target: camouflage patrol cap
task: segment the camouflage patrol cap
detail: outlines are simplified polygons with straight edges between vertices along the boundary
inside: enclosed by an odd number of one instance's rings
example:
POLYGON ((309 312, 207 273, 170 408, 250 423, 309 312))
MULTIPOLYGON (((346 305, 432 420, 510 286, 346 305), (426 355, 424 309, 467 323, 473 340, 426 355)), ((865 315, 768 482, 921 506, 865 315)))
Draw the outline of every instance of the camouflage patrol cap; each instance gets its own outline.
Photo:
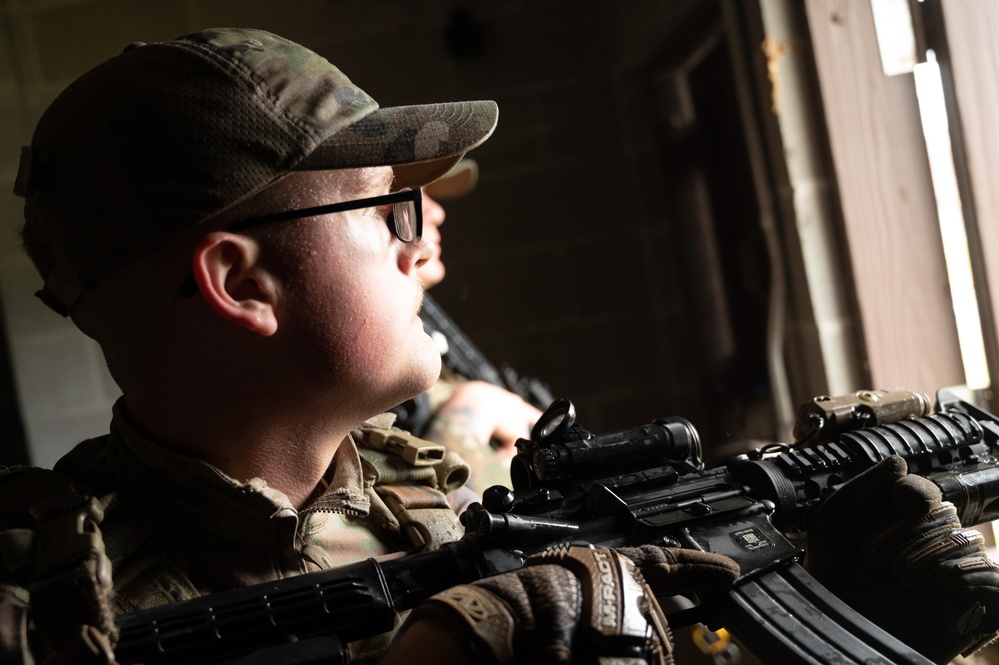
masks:
POLYGON ((153 250, 172 234, 205 221, 293 171, 393 165, 398 186, 427 184, 451 169, 467 151, 483 142, 493 131, 499 114, 494 101, 474 101, 382 108, 326 59, 306 48, 260 29, 210 29, 161 43, 138 44, 83 75, 56 98, 39 121, 30 146, 23 149, 14 193, 26 198, 23 241, 45 283, 41 298, 64 316, 80 294, 116 270, 153 250))

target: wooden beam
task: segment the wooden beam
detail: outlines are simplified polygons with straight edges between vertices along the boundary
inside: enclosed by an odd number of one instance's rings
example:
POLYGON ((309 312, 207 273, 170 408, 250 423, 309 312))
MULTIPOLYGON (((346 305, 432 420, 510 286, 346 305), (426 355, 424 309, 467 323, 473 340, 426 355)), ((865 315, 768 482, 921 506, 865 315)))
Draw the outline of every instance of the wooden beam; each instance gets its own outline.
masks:
MULTIPOLYGON (((999 310, 999 189, 995 186, 999 167, 999 135, 995 130, 995 115, 999 100, 999 4, 974 0, 937 0, 926 4, 924 8, 928 47, 934 49, 940 66, 951 129, 951 142, 967 233, 984 346, 990 379, 993 385, 999 376, 999 336, 996 315, 999 310)), ((999 408, 999 395, 992 389, 991 409, 999 408)))
POLYGON ((885 76, 882 70, 870 3, 851 0, 806 0, 806 10, 841 209, 850 265, 844 267, 844 277, 853 281, 873 388, 900 386, 932 393, 941 386, 964 384, 964 375, 929 170, 912 75, 885 76))

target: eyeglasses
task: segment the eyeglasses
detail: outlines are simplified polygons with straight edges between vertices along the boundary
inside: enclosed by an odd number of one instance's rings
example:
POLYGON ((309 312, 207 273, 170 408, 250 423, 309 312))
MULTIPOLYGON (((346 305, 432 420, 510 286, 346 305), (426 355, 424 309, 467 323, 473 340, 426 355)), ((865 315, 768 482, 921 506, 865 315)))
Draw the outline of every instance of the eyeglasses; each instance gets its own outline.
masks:
POLYGON ((392 210, 388 217, 390 227, 397 238, 404 243, 408 244, 418 241, 422 235, 422 190, 418 188, 408 188, 397 192, 385 195, 335 203, 302 209, 273 213, 240 221, 228 227, 228 231, 236 232, 264 224, 305 218, 365 208, 392 205, 392 210))
MULTIPOLYGON (((288 221, 365 208, 391 205, 392 209, 387 218, 388 225, 397 239, 406 244, 417 242, 422 236, 422 190, 418 188, 408 188, 390 194, 347 201, 307 208, 274 213, 242 220, 226 227, 226 231, 237 232, 260 225, 277 222, 288 221)), ((184 297, 192 297, 198 289, 192 274, 181 287, 180 295, 184 297)))

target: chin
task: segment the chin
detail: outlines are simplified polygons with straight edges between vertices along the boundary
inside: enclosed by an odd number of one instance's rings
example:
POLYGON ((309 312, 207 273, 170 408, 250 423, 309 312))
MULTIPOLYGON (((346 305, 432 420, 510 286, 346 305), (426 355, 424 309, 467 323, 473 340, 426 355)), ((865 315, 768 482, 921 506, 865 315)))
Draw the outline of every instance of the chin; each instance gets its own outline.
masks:
POLYGON ((427 336, 432 352, 425 366, 424 379, 425 386, 419 392, 424 392, 434 385, 440 377, 442 369, 442 358, 435 342, 428 336, 427 336))
POLYGON ((435 343, 426 333, 421 330, 421 343, 419 351, 414 352, 408 375, 407 388, 410 394, 407 398, 414 396, 427 390, 434 385, 440 376, 442 364, 440 353, 435 343))
POLYGON ((386 411, 397 405, 428 391, 436 382, 438 375, 434 375, 432 378, 426 375, 418 376, 414 373, 413 375, 409 376, 405 382, 398 386, 398 390, 394 392, 390 398, 385 400, 385 404, 381 405, 380 412, 386 411))

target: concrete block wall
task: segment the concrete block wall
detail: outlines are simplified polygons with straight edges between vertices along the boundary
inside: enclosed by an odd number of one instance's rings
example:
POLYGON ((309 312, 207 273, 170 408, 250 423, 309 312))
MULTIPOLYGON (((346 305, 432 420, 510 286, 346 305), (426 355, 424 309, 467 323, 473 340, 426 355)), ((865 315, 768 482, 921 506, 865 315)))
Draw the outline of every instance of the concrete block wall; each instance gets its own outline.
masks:
POLYGON ((71 80, 133 41, 158 41, 204 27, 239 24, 268 29, 301 42, 328 57, 383 105, 481 98, 497 99, 501 110, 499 130, 475 155, 483 171, 475 195, 449 204, 443 252, 450 273, 435 295, 492 358, 548 380, 557 393, 576 400, 582 424, 595 431, 638 424, 677 412, 697 382, 696 368, 678 340, 683 318, 668 212, 657 206, 660 156, 655 152, 649 102, 643 97, 645 68, 698 0, 630 0, 626 4, 589 0, 444 0, 0 0, 0 291, 20 404, 34 463, 47 466, 79 439, 104 433, 117 389, 106 373, 98 347, 31 297, 40 281, 19 248, 20 202, 11 192, 20 148, 46 104, 71 80), (442 35, 464 9, 481 36, 481 52, 463 59, 450 54, 442 35))

